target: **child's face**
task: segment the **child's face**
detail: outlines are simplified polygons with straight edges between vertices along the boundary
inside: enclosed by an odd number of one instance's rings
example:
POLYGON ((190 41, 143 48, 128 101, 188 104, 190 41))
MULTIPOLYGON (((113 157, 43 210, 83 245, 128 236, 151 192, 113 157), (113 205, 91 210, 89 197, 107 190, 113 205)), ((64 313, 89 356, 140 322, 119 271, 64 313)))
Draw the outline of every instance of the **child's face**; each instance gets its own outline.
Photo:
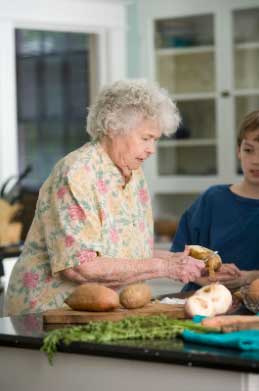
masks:
POLYGON ((246 133, 245 137, 242 142, 238 150, 238 156, 240 160, 245 180, 252 184, 259 184, 259 128, 258 130, 246 133))

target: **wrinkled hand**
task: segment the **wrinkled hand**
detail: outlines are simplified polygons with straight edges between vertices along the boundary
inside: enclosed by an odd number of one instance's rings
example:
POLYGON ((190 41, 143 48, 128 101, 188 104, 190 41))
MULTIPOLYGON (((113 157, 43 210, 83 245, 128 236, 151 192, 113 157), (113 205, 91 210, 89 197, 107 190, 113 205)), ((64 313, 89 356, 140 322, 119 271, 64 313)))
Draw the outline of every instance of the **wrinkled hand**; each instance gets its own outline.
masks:
POLYGON ((194 281, 201 276, 202 273, 205 268, 205 264, 204 262, 191 257, 188 255, 189 251, 187 247, 184 252, 175 253, 171 253, 171 258, 168 262, 168 277, 174 279, 182 281, 183 283, 187 283, 191 281, 194 281))
POLYGON ((172 260, 175 253, 173 253, 170 251, 159 249, 154 249, 153 256, 155 258, 159 258, 165 260, 172 260))
POLYGON ((61 271, 60 272, 60 277, 63 279, 71 281, 76 283, 83 284, 81 283, 85 283, 88 281, 75 269, 77 268, 67 268, 69 269, 65 269, 61 271))
MULTIPOLYGON (((231 263, 223 264, 222 265, 219 271, 215 273, 215 277, 209 277, 208 275, 204 275, 195 281, 198 285, 203 286, 210 284, 214 282, 218 282, 224 285, 230 289, 234 289, 239 287, 245 284, 245 281, 247 277, 246 272, 242 272, 235 264, 231 263)), ((205 274, 209 273, 206 269, 205 274)))

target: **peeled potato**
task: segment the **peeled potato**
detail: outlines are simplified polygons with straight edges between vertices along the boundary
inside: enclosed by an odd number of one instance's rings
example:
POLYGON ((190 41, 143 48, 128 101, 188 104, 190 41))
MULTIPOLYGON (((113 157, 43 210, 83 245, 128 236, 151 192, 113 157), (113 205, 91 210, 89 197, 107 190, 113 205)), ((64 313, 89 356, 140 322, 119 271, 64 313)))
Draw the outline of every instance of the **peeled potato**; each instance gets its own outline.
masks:
POLYGON ((210 249, 208 253, 208 249, 202 246, 198 245, 189 245, 188 247, 190 251, 189 253, 190 255, 191 256, 197 259, 204 260, 207 258, 211 250, 210 249))
POLYGON ((114 309, 119 306, 119 296, 117 292, 100 284, 90 283, 81 285, 75 289, 72 293, 65 301, 68 306, 75 310, 92 311, 109 311, 114 309))
POLYGON ((120 302, 122 306, 129 309, 140 308, 142 307, 151 301, 151 296, 152 298, 150 287, 146 284, 140 283, 136 283, 138 284, 132 284, 123 289, 120 294, 120 302))
POLYGON ((198 245, 189 245, 188 247, 190 251, 188 254, 194 258, 204 261, 210 277, 214 277, 215 275, 215 271, 219 270, 222 264, 222 262, 221 257, 217 254, 214 253, 214 251, 202 246, 198 245))

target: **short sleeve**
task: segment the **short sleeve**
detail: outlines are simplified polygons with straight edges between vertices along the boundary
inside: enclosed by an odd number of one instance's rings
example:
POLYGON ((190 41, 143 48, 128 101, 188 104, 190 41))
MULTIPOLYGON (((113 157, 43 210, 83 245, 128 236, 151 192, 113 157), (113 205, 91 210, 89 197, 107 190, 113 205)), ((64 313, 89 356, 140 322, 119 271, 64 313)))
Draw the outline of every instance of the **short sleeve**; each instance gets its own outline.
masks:
POLYGON ((44 234, 51 266, 52 275, 64 269, 76 266, 89 257, 89 250, 98 253, 102 253, 100 211, 97 203, 94 199, 94 194, 90 180, 86 180, 84 173, 79 168, 75 177, 67 175, 65 179, 61 181, 53 181, 49 196, 49 207, 45 206, 44 193, 39 204, 39 216, 44 226, 44 234))

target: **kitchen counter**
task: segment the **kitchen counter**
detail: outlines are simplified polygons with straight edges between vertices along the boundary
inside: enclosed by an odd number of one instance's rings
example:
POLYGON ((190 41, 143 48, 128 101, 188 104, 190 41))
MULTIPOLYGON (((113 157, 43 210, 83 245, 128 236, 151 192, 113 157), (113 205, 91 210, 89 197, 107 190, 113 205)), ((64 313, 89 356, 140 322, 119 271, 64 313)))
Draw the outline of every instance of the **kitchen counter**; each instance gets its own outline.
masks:
POLYGON ((54 366, 50 366, 44 353, 39 350, 46 332, 43 327, 41 316, 29 315, 11 318, 0 318, 0 390, 39 390, 52 389, 52 381, 57 391, 60 387, 55 384, 58 372, 61 377, 60 390, 72 389, 68 386, 72 383, 74 391, 90 380, 92 385, 89 389, 98 389, 105 386, 105 390, 128 390, 126 382, 141 384, 141 390, 153 390, 156 383, 161 389, 161 381, 167 386, 162 389, 172 389, 172 384, 181 386, 181 391, 195 389, 212 391, 220 389, 220 384, 229 391, 259 390, 259 351, 253 352, 242 352, 231 349, 221 349, 193 344, 185 343, 180 339, 168 341, 130 341, 105 344, 74 343, 69 346, 61 346, 54 359, 54 366), (113 376, 119 376, 118 387, 114 385, 113 376), (104 372, 105 378, 99 375, 104 372))

